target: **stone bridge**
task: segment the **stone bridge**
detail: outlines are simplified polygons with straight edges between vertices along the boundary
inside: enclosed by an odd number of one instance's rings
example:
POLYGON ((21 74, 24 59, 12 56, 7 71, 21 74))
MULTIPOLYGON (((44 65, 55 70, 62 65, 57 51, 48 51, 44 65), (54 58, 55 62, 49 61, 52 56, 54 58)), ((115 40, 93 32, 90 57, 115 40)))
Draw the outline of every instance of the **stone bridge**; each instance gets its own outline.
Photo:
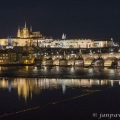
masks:
POLYGON ((53 55, 45 53, 45 55, 41 56, 41 63, 39 64, 44 65, 57 65, 59 66, 64 65, 81 66, 92 66, 90 65, 95 66, 114 66, 119 67, 120 65, 120 53, 119 48, 117 52, 112 50, 108 50, 108 52, 103 52, 103 53, 100 51, 95 53, 90 51, 91 52, 86 53, 82 53, 80 49, 79 52, 74 52, 74 51, 67 53, 64 52, 60 53, 57 52, 56 54, 51 54, 53 55))

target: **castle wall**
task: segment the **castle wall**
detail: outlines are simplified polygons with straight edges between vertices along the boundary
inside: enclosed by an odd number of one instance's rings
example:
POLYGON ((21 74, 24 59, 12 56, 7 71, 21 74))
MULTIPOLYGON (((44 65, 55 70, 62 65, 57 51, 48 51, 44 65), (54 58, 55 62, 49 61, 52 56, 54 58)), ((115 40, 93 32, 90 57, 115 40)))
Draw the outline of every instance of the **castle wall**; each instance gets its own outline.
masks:
MULTIPOLYGON (((106 41, 102 40, 104 41, 100 40, 102 41, 97 41, 90 39, 77 39, 61 40, 46 39, 44 38, 33 38, 35 39, 31 38, 10 38, 11 40, 11 44, 14 46, 27 46, 25 45, 29 46, 32 45, 36 46, 38 45, 40 47, 44 47, 59 48, 99 48, 113 46, 113 42, 111 41, 106 41)), ((0 45, 4 46, 8 45, 8 38, 2 38, 4 39, 0 39, 0 45)))

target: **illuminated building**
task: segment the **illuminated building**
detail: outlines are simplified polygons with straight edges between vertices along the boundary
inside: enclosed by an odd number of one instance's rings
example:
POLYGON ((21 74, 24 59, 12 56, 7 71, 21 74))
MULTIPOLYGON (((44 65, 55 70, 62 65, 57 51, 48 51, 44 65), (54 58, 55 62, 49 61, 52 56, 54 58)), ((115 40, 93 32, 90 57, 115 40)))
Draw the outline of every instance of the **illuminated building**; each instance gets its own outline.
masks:
POLYGON ((44 36, 39 32, 41 31, 37 31, 33 32, 32 29, 32 27, 30 27, 30 31, 28 28, 26 24, 26 21, 25 24, 23 28, 18 27, 17 36, 18 37, 13 37, 1 38, 0 41, 0 46, 3 46, 0 48, 4 48, 4 47, 8 48, 9 45, 9 47, 12 46, 23 46, 21 47, 28 46, 39 46, 44 47, 46 46, 46 42, 49 46, 51 45, 47 43, 51 42, 49 41, 53 41, 52 37, 48 37, 44 36))
MULTIPOLYGON (((39 31, 35 32, 32 31, 32 27, 30 27, 30 31, 28 28, 25 21, 25 24, 23 28, 18 27, 17 36, 16 38, 10 38, 12 37, 4 38, 0 39, 0 47, 2 50, 6 50, 13 49, 15 52, 15 54, 10 54, 10 50, 9 53, 8 58, 6 57, 1 57, 0 59, 0 63, 2 64, 10 63, 14 64, 18 63, 27 64, 33 64, 33 63, 41 65, 63 65, 82 66, 92 66, 90 65, 97 66, 111 66, 111 63, 117 64, 117 67, 120 67, 119 58, 120 60, 120 52, 119 45, 115 43, 114 43, 112 38, 108 40, 104 40, 84 39, 68 39, 66 38, 66 34, 63 33, 62 38, 57 40, 43 36, 39 31), (118 59, 116 63, 114 61, 114 59, 118 59), (47 48, 49 49, 47 51, 46 47, 47 48), (106 49, 107 51, 103 50, 106 49)), ((5 54, 3 53, 4 54, 0 56, 2 56, 5 54)))
POLYGON ((16 59, 16 53, 13 49, 10 49, 6 50, 0 50, 0 64, 10 64, 15 63, 16 59))
POLYGON ((30 27, 30 31, 28 28, 26 24, 26 21, 25 24, 23 28, 22 27, 18 27, 17 36, 18 37, 14 37, 2 38, 0 40, 0 46, 6 46, 6 48, 9 44, 9 48, 11 46, 15 47, 13 46, 23 46, 21 47, 28 46, 37 46, 43 48, 45 47, 50 48, 98 48, 114 46, 118 46, 118 44, 113 42, 113 39, 112 38, 108 40, 106 39, 107 40, 102 40, 86 39, 68 39, 66 38, 66 34, 63 33, 62 38, 60 39, 53 39, 52 37, 48 37, 44 36, 40 33, 40 31, 33 32, 32 29, 32 27, 30 27))
POLYGON ((18 27, 17 37, 20 38, 42 38, 43 37, 41 33, 39 32, 41 31, 34 32, 32 31, 32 27, 30 27, 30 32, 28 29, 26 25, 26 21, 25 23, 25 27, 24 25, 23 29, 20 29, 20 27, 18 27))

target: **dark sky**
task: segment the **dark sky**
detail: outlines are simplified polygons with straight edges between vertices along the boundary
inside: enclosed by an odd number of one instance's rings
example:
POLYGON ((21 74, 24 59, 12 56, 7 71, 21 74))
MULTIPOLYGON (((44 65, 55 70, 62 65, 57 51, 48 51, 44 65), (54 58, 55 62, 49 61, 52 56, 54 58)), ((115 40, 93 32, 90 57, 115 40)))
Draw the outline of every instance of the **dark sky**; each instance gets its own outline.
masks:
POLYGON ((113 37, 114 41, 119 42, 120 40, 120 0, 1 0, 0 3, 0 37, 15 36, 16 36, 17 32, 18 26, 24 26, 24 22, 26 21, 28 27, 32 25, 33 29, 33 31, 40 31, 43 35, 48 36, 53 36, 53 38, 60 38, 63 33, 67 33, 67 38, 85 38, 102 39, 106 39, 110 37, 113 37))

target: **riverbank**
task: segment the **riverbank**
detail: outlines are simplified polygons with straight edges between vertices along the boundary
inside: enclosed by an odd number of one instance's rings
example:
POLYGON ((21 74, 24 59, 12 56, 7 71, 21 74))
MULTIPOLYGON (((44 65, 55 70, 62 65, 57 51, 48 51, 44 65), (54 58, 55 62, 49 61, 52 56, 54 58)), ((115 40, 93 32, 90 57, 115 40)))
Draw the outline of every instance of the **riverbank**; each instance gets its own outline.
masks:
POLYGON ((14 66, 28 66, 41 67, 68 67, 81 68, 94 68, 105 69, 103 68, 112 69, 120 69, 120 67, 108 66, 81 66, 67 65, 42 65, 28 64, 0 64, 0 66, 7 66, 5 67, 14 66))
POLYGON ((9 66, 7 67, 12 66, 33 66, 35 64, 0 64, 0 66, 9 66))

